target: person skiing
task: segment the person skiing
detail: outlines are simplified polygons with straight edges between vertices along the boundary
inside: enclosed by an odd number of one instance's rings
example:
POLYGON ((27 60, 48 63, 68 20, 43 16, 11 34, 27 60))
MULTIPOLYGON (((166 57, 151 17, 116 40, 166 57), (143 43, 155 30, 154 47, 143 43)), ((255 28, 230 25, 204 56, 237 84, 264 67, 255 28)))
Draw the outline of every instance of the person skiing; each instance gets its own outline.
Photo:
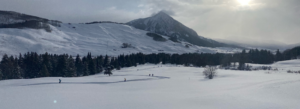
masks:
POLYGON ((59 79, 59 83, 61 83, 61 79, 59 79))
POLYGON ((151 76, 151 74, 148 75, 151 76))
POLYGON ((151 75, 154 76, 154 74, 151 75))
POLYGON ((124 78, 124 82, 126 82, 126 78, 124 78))

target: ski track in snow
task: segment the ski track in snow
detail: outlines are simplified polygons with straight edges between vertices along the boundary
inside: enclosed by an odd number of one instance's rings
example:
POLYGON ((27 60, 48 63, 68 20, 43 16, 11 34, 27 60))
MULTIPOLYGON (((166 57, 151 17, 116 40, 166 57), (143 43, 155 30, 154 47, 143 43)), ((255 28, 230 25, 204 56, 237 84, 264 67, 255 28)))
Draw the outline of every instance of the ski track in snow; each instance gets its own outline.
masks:
POLYGON ((129 28, 132 30, 133 30, 131 26, 127 25, 122 25, 129 28))
POLYGON ((100 28, 108 35, 109 35, 109 32, 106 30, 107 29, 99 25, 100 28))

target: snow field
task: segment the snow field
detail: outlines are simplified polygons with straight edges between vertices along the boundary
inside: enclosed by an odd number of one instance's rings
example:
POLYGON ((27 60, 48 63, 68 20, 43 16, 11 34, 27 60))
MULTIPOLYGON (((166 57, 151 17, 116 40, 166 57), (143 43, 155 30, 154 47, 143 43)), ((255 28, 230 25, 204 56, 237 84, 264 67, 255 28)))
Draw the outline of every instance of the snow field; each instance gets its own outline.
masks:
MULTIPOLYGON (((0 81, 0 102, 1 108, 18 109, 22 108, 39 109, 80 109, 84 108, 93 109, 97 109, 101 108, 108 109, 142 109, 151 109, 155 108, 160 109, 181 109, 185 108, 192 109, 197 109, 201 108, 208 109, 260 109, 296 109, 300 107, 299 101, 300 99, 300 74, 289 74, 282 70, 277 72, 267 73, 264 71, 242 71, 218 70, 217 76, 212 80, 205 79, 202 74, 203 68, 186 67, 170 65, 155 65, 147 64, 136 67, 124 68, 119 71, 113 71, 114 75, 110 76, 100 74, 91 76, 74 78, 63 78, 55 77, 31 79, 9 80, 0 81), (58 79, 62 79, 62 83, 58 85, 58 79), (149 74, 154 74, 154 77, 149 77, 149 74), (125 77, 128 82, 123 82, 125 77)), ((292 60, 275 63, 273 66, 280 64, 280 66, 286 65, 286 68, 295 68, 300 64, 300 60, 292 60)))

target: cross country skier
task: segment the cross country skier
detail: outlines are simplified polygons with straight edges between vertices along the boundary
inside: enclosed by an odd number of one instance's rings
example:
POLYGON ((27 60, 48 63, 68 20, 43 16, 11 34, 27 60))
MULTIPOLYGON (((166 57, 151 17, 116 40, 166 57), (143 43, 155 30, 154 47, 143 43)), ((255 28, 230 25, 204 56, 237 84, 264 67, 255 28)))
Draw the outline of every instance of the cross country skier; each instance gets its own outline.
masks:
POLYGON ((61 79, 59 79, 59 83, 61 83, 61 79))

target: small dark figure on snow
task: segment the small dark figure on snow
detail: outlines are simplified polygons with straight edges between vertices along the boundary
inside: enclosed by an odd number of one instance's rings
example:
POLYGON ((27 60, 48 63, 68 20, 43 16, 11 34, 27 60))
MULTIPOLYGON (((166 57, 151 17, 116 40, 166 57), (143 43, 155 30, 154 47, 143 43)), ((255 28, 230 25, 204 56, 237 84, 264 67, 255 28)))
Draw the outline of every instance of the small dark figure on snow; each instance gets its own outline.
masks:
POLYGON ((154 74, 151 75, 154 76, 154 74))
POLYGON ((124 78, 124 82, 126 82, 126 78, 124 78))
POLYGON ((148 75, 151 76, 151 74, 148 75))
POLYGON ((61 79, 59 79, 59 83, 61 83, 61 79))

